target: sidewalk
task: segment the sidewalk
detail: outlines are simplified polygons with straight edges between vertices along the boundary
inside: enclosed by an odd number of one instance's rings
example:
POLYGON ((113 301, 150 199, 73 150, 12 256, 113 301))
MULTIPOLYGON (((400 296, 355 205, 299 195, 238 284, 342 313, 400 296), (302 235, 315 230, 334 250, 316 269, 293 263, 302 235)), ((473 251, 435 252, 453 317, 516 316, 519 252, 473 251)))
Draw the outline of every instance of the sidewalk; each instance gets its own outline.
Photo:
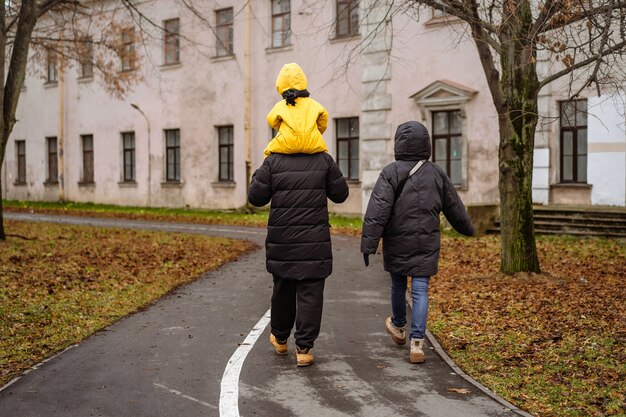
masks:
MULTIPOLYGON (((0 416, 218 416, 221 379, 228 360, 269 307, 271 279, 264 266, 264 251, 260 250, 208 274, 157 302, 146 310, 130 316, 44 364, 0 392, 0 416)), ((249 416, 447 416, 516 416, 521 414, 510 409, 464 379, 427 343, 427 362, 419 366, 408 364, 408 347, 397 347, 384 331, 383 320, 389 313, 388 278, 382 269, 380 257, 374 257, 372 265, 365 270, 358 249, 358 239, 333 236, 334 272, 327 282, 322 331, 314 349, 316 362, 311 368, 297 369, 292 352, 283 358, 275 355, 267 340, 270 331, 266 328, 243 363, 239 384, 239 409, 236 415, 249 416), (470 394, 450 393, 449 388, 466 388, 470 394)), ((264 230, 233 227, 45 216, 6 213, 8 219, 89 224, 107 227, 131 227, 247 238, 263 243, 264 230)))

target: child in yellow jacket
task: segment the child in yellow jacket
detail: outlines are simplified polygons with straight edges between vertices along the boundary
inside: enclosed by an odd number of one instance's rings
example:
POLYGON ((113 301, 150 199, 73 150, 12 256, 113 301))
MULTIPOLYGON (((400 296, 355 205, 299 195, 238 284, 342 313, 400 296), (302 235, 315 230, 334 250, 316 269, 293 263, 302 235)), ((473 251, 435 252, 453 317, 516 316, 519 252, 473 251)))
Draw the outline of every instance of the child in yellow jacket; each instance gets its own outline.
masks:
POLYGON ((307 78, 300 66, 294 62, 283 66, 276 81, 276 88, 283 99, 276 104, 266 117, 270 126, 278 132, 264 150, 265 158, 272 153, 290 154, 301 153, 312 154, 322 152, 327 152, 327 147, 322 136, 328 125, 328 113, 321 104, 310 98, 307 89, 307 78))

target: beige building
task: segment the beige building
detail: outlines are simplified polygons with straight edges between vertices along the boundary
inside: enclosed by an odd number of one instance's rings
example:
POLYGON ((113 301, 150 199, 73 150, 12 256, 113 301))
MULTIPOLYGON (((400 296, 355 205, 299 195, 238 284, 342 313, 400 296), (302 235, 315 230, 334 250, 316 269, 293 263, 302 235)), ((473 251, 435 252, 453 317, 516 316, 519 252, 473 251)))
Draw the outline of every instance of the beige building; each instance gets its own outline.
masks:
MULTIPOLYGON (((263 161, 263 150, 272 134, 264 117, 278 99, 274 81, 283 64, 297 61, 308 75, 310 95, 325 106, 330 115, 329 127, 323 137, 351 186, 349 201, 332 209, 344 213, 362 213, 380 170, 393 159, 393 137, 397 124, 413 119, 427 124, 433 138, 433 160, 446 169, 467 204, 496 204, 498 199, 498 131, 496 115, 473 41, 463 35, 463 25, 424 9, 418 18, 399 13, 388 19, 386 2, 370 0, 348 1, 262 0, 243 3, 227 0, 197 3, 202 19, 177 1, 152 0, 139 3, 140 11, 167 30, 150 28, 141 45, 128 36, 127 47, 138 55, 131 61, 122 54, 119 61, 119 71, 138 71, 143 79, 123 100, 114 98, 102 90, 98 75, 81 66, 60 70, 52 59, 46 66, 33 62, 19 101, 17 120, 3 168, 3 198, 25 200, 63 200, 142 206, 236 208, 245 205, 247 177, 263 161)), ((570 107, 559 102, 561 96, 552 89, 541 97, 540 108, 545 118, 538 131, 535 158, 534 197, 537 203, 564 203, 626 205, 626 136, 624 132, 624 102, 591 96, 570 107), (574 115, 574 123, 564 122, 560 110, 574 115)))

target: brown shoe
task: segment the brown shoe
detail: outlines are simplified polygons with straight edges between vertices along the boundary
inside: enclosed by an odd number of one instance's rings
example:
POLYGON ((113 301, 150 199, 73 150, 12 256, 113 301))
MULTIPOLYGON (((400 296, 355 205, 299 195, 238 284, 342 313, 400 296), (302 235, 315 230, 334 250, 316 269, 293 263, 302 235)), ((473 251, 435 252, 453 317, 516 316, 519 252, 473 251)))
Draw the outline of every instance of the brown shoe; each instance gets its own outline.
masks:
POLYGON ((422 363, 425 361, 425 357, 423 349, 424 339, 411 339, 410 348, 410 355, 409 359, 411 363, 422 363))
POLYGON ((406 336, 404 327, 401 328, 394 325, 391 320, 391 317, 388 317, 385 321, 385 326, 386 330, 392 337, 395 343, 399 345, 403 345, 406 344, 406 336))
POLYGON ((312 350, 311 348, 301 349, 297 347, 296 348, 296 352, 297 366, 300 367, 305 367, 310 365, 314 362, 314 358, 312 354, 312 350))
POLYGON ((288 346, 286 341, 282 342, 283 343, 279 342, 273 334, 270 334, 270 336, 269 340, 278 355, 286 355, 288 352, 288 346))

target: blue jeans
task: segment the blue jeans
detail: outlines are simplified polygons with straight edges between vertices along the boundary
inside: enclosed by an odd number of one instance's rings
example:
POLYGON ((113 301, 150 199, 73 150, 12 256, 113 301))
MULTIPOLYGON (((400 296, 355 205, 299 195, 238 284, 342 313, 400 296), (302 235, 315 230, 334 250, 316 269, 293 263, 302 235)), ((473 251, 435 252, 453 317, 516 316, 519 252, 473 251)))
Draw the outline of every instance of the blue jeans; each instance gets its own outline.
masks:
MULTIPOLYGON (((428 309, 428 289, 430 277, 412 277, 411 283, 412 303, 412 311, 410 339, 422 339, 425 337, 428 309)), ((406 300, 407 280, 406 276, 391 273, 391 294, 392 316, 392 323, 397 327, 401 327, 405 326, 407 322, 406 315, 406 300)))

